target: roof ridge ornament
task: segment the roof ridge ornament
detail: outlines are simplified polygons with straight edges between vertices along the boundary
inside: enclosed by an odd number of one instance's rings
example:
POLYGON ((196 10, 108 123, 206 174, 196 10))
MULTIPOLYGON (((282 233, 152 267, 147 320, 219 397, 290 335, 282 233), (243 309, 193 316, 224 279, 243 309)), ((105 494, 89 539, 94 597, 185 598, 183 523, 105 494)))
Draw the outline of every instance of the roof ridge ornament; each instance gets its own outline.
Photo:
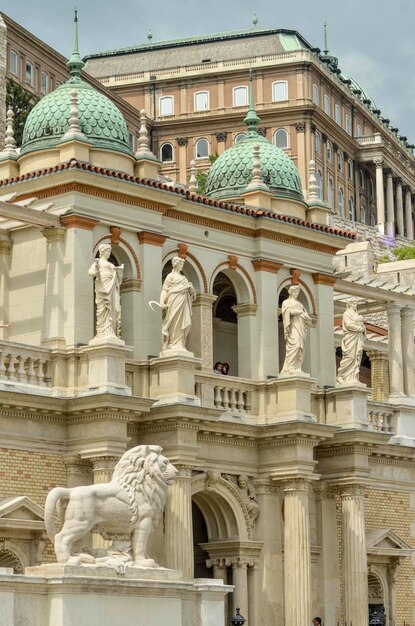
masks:
POLYGON ((155 157, 150 148, 150 142, 148 130, 146 120, 146 113, 145 109, 140 109, 140 126, 138 144, 138 148, 136 154, 136 158, 149 158, 154 159, 155 157))
POLYGON ((14 130, 14 112, 10 107, 7 111, 6 120, 6 128, 4 146, 3 154, 7 153, 8 154, 17 154, 17 147, 15 139, 14 130))
POLYGON ((254 104, 253 85, 253 74, 252 67, 250 67, 249 72, 249 110, 243 122, 247 125, 248 132, 250 132, 258 134, 257 127, 260 122, 260 119, 257 114, 255 110, 254 104))
POLYGON ((81 72, 85 65, 79 53, 78 32, 78 21, 77 10, 78 9, 74 8, 74 33, 73 48, 71 56, 67 64, 68 70, 69 68, 71 78, 80 78, 81 72))

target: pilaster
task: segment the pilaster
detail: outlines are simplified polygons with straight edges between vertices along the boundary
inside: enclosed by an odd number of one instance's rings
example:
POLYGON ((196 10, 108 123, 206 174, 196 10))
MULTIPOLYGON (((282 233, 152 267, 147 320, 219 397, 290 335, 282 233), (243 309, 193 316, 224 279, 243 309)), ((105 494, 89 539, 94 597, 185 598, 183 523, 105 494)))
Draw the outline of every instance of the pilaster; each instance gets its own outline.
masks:
POLYGON ((401 311, 401 333, 402 347, 403 369, 403 379, 404 391, 407 396, 415 396, 415 380, 414 357, 414 310, 410 307, 403 307, 401 311))
MULTIPOLYGON (((12 255, 13 240, 12 240, 9 232, 3 230, 0 234, 0 324, 5 325, 9 324, 9 277, 12 255)), ((6 325, 5 327, 0 327, 0 339, 8 339, 9 335, 9 329, 6 325)), ((0 38, 2 33, 1 26, 1 20, 0 23, 0 38)))
POLYGON ((189 335, 189 349, 194 353, 196 357, 201 359, 202 366, 202 370, 212 371, 213 365, 213 344, 212 307, 218 296, 202 293, 198 294, 193 304, 192 325, 189 335))
POLYGON ((44 304, 42 334, 42 344, 51 347, 61 347, 65 345, 64 326, 65 306, 64 299, 65 295, 64 290, 64 273, 63 269, 65 253, 65 228, 47 228, 42 231, 43 236, 45 237, 47 250, 46 255, 46 270, 44 304))
POLYGON ((192 467, 187 464, 182 464, 175 462, 175 466, 178 471, 178 474, 173 484, 168 490, 165 512, 166 561, 168 568, 182 571, 184 581, 193 579, 194 575, 193 538, 191 494, 192 467))
POLYGON ((368 353, 371 363, 371 377, 372 399, 376 402, 386 402, 389 396, 389 390, 390 386, 389 379, 389 358, 387 352, 377 351, 369 351, 368 353))
POLYGON ((388 342, 389 358, 390 396, 399 397, 404 395, 403 374, 403 367, 402 344, 401 335, 400 312, 401 306, 395 303, 389 303, 387 310, 388 314, 389 328, 388 342))
POLYGON ((277 281, 277 273, 282 266, 278 263, 264 259, 257 259, 252 262, 255 272, 255 281, 258 299, 261 305, 257 315, 256 334, 256 341, 258 346, 257 369, 257 377, 264 380, 268 376, 275 376, 280 370, 278 359, 279 350, 278 347, 278 331, 276 321, 275 301, 271 294, 276 293, 277 281))

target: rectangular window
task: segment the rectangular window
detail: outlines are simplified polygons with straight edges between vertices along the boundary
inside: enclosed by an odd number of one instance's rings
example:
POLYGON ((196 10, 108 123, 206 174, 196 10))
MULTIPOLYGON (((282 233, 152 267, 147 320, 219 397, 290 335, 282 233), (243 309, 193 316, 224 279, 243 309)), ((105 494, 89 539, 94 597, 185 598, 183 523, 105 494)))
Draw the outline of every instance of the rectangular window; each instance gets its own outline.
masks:
POLYGON ((209 109, 209 96, 208 92, 200 92, 195 94, 195 110, 196 112, 200 111, 204 111, 209 109))
POLYGON ((319 104, 319 89, 318 85, 313 84, 313 103, 318 106, 319 104))
POLYGON ((47 94, 49 90, 49 75, 42 71, 41 74, 41 91, 43 94, 47 94))
POLYGON ((280 81, 273 84, 273 101, 283 101, 288 99, 288 91, 287 82, 285 81, 280 81))
POLYGON ((341 109, 339 105, 335 105, 335 120, 337 124, 341 126, 342 124, 342 120, 341 109))
POLYGON ((234 107, 245 106, 248 104, 248 89, 245 85, 240 87, 235 87, 233 90, 233 105, 234 107))
POLYGON ((19 73, 19 56, 15 51, 11 50, 10 52, 9 59, 10 72, 16 75, 20 74, 19 73))
POLYGON ((346 131, 350 136, 352 133, 351 122, 351 118, 350 115, 347 114, 346 117, 346 131))
POLYGON ((34 81, 34 67, 32 63, 28 62, 26 62, 25 69, 25 82, 31 85, 33 85, 34 81))
POLYGON ((159 106, 160 116, 166 116, 173 115, 174 107, 174 100, 173 96, 164 96, 166 97, 161 97, 159 101, 159 106))
POLYGON ((331 109, 330 100, 330 96, 326 95, 324 97, 324 110, 327 115, 331 115, 331 109))

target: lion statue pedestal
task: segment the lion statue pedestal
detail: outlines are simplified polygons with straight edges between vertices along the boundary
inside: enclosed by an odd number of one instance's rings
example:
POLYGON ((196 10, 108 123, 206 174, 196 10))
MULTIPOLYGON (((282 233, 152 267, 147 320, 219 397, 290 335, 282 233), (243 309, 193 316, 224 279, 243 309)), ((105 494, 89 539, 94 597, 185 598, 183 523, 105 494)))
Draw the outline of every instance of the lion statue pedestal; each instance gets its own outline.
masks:
POLYGON ((163 454, 160 446, 138 446, 126 452, 115 467, 111 482, 72 488, 55 488, 48 495, 45 506, 45 523, 48 534, 53 543, 58 562, 27 568, 24 576, 14 576, 11 571, 0 571, 0 606, 5 607, 3 626, 75 626, 160 626, 164 623, 173 626, 224 626, 224 604, 226 595, 233 589, 220 580, 202 579, 183 581, 181 572, 160 567, 147 554, 148 539, 163 511, 168 487, 176 478, 177 471, 163 454), (95 554, 80 547, 83 539, 90 532, 97 532, 112 543, 104 553, 95 554))

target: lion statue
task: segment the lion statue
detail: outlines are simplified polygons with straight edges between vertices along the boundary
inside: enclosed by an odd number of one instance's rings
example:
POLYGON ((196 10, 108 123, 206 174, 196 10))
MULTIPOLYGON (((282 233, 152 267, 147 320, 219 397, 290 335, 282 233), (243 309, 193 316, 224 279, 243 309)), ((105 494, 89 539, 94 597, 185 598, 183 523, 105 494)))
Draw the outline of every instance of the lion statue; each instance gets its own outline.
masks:
POLYGON ((80 554, 72 554, 73 545, 79 541, 90 531, 99 533, 106 539, 118 539, 122 536, 127 536, 127 548, 123 547, 124 564, 145 567, 158 567, 154 560, 148 558, 146 553, 148 539, 152 529, 156 526, 165 504, 168 485, 172 484, 177 474, 177 470, 162 453, 162 448, 154 445, 141 445, 127 451, 115 466, 111 482, 71 488, 55 488, 48 494, 45 505, 45 524, 48 535, 53 543, 58 563, 71 564, 107 562, 105 558, 97 559, 90 555, 80 554), (55 520, 56 512, 61 525, 60 531, 56 533, 55 520))

